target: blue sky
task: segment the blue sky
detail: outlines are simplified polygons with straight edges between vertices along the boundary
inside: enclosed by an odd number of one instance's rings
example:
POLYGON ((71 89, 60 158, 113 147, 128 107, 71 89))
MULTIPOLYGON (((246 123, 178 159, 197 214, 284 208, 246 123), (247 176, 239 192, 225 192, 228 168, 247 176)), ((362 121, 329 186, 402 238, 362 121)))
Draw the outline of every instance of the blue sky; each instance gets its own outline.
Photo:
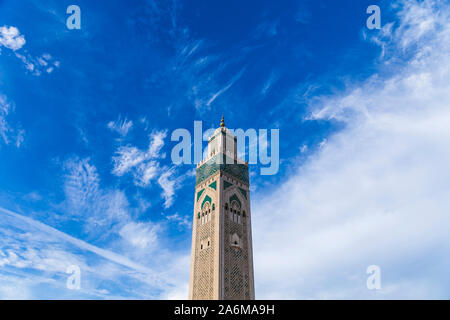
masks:
POLYGON ((274 176, 261 176, 258 165, 251 166, 256 298, 449 298, 449 211, 448 128, 450 39, 449 8, 447 1, 285 1, 281 4, 273 1, 138 1, 132 4, 122 1, 0 1, 0 298, 41 298, 150 299, 187 298, 195 165, 173 165, 170 155, 174 144, 169 137, 177 127, 193 131, 194 121, 203 121, 203 129, 218 127, 222 113, 229 128, 280 129, 280 171, 274 176), (383 274, 381 290, 373 291, 366 289, 366 267, 379 264, 383 274), (381 7, 382 30, 368 30, 366 8, 374 3, 381 7), (66 289, 67 266, 80 265, 82 290, 66 289), (73 3, 81 8, 81 30, 68 30, 66 8, 73 3))

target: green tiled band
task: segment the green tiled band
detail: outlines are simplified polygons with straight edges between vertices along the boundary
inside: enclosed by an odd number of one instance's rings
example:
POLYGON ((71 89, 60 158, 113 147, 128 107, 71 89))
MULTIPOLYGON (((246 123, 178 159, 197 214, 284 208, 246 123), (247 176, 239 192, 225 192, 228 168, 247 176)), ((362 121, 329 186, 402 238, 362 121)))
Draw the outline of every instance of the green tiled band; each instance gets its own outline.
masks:
MULTIPOLYGON (((234 163, 235 164, 227 164, 225 155, 219 154, 214 157, 199 167, 196 171, 196 185, 197 185, 204 181, 209 177, 219 171, 222 171, 242 181, 247 184, 249 183, 249 174, 247 165, 234 163), (221 155, 223 162, 221 163, 217 163, 221 155)), ((228 158, 229 162, 232 159, 228 158)))

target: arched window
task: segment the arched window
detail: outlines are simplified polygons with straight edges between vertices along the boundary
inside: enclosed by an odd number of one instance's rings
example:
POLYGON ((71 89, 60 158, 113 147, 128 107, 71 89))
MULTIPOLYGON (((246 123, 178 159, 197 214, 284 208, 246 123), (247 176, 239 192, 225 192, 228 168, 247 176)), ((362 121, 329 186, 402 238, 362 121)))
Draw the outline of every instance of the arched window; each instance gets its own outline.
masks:
POLYGON ((228 203, 225 203, 225 210, 228 210, 228 203))
POLYGON ((235 233, 232 235, 231 235, 230 239, 231 241, 231 245, 234 247, 240 247, 240 240, 239 236, 235 233))

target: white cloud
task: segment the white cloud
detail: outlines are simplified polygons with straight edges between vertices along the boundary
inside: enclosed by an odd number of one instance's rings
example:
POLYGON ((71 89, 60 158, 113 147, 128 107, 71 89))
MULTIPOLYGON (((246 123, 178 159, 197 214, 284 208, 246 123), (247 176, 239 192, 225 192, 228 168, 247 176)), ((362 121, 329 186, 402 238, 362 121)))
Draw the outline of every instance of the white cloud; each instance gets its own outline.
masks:
POLYGON ((134 246, 143 249, 151 250, 155 249, 157 244, 158 238, 158 232, 160 229, 159 225, 150 223, 142 223, 130 222, 122 227, 119 233, 126 241, 130 243, 134 246))
POLYGON ((184 300, 188 298, 189 276, 190 259, 190 255, 186 254, 181 254, 171 258, 170 262, 166 267, 166 271, 171 277, 172 282, 170 286, 166 286, 165 290, 161 295, 161 299, 170 300, 184 300))
POLYGON ((164 156, 159 153, 164 145, 164 139, 165 139, 167 135, 167 131, 154 131, 150 136, 149 156, 153 158, 159 157, 160 156, 164 156))
POLYGON ((24 139, 25 134, 25 130, 21 129, 18 129, 17 132, 15 139, 15 145, 18 149, 21 146, 24 141, 25 137, 24 139))
POLYGON ((18 149, 24 141, 25 130, 21 129, 19 124, 15 125, 20 129, 14 129, 7 120, 7 118, 14 109, 14 107, 12 103, 8 101, 7 96, 0 94, 0 143, 2 139, 7 146, 13 139, 15 141, 14 144, 18 149))
POLYGON ((114 165, 113 172, 116 175, 120 176, 130 171, 130 169, 137 167, 140 164, 148 160, 165 156, 159 153, 164 145, 164 139, 168 133, 165 131, 154 131, 150 136, 150 141, 148 150, 140 150, 133 146, 128 145, 126 146, 121 146, 116 152, 116 154, 113 158, 114 165))
POLYGON ((98 201, 100 197, 98 172, 96 168, 90 164, 90 158, 81 159, 75 158, 65 162, 64 169, 66 171, 64 189, 68 203, 74 214, 80 213, 79 211, 89 207, 98 201))
POLYGON ((3 26, 1 27, 0 28, 0 45, 2 45, 7 48, 12 50, 15 51, 20 49, 25 45, 26 41, 24 36, 20 34, 19 30, 16 27, 12 26, 3 26))
POLYGON ((26 69, 34 76, 40 76, 44 70, 46 72, 49 74, 53 72, 55 68, 60 66, 60 62, 53 59, 53 57, 48 53, 36 58, 30 55, 31 54, 23 55, 15 52, 15 56, 24 64, 26 69))
POLYGON ((185 216, 183 217, 178 214, 178 213, 174 213, 176 214, 166 216, 166 218, 169 222, 173 222, 177 223, 179 227, 188 228, 189 230, 192 226, 192 224, 191 219, 185 216))
POLYGON ((253 211, 255 268, 257 298, 447 298, 449 294, 450 244, 448 233, 450 226, 450 208, 449 193, 450 169, 449 129, 450 114, 450 6, 444 1, 419 2, 406 0, 401 2, 400 21, 389 37, 384 38, 385 53, 381 61, 386 69, 361 84, 356 84, 344 93, 322 98, 314 102, 310 119, 333 119, 345 122, 346 128, 334 135, 276 191, 269 194, 256 194, 253 211), (369 291, 366 287, 366 267, 373 264, 380 265, 382 273, 382 291, 369 291))
POLYGON ((24 63, 26 69, 31 72, 34 72, 35 75, 40 75, 40 71, 39 70, 35 70, 35 65, 32 61, 31 63, 31 58, 28 59, 27 57, 18 53, 15 53, 16 57, 24 63))
MULTIPOLYGON (((66 272, 68 265, 78 265, 82 272, 82 290, 78 293, 78 297, 99 298, 109 297, 114 299, 114 296, 108 294, 100 287, 105 281, 114 282, 125 277, 133 281, 134 285, 128 293, 128 297, 133 296, 148 298, 156 298, 156 294, 150 295, 150 291, 172 286, 170 279, 156 270, 143 264, 134 261, 125 256, 112 251, 103 249, 71 236, 52 227, 22 215, 0 208, 2 216, 2 224, 0 224, 0 242, 1 246, 0 255, 0 288, 9 288, 0 291, 0 297, 22 298, 21 292, 31 291, 25 297, 36 299, 45 297, 52 298, 70 295, 70 291, 65 288, 67 276, 66 272), (33 287, 37 288, 44 283, 45 291, 31 292, 33 287), (11 290, 10 286, 15 283, 20 290, 11 290), (145 287, 135 291, 137 285, 145 287), (27 281, 20 281, 26 277, 27 281), (46 292, 50 287, 50 293, 46 292), (57 294, 55 290, 60 290, 57 294)), ((121 290, 127 291, 127 286, 122 283, 121 290)))
POLYGON ((209 107, 216 99, 227 91, 233 86, 236 81, 240 79, 243 74, 245 70, 243 69, 236 75, 235 75, 227 85, 216 92, 212 95, 206 103, 206 106, 209 107))
POLYGON ((110 129, 117 132, 118 133, 123 137, 124 137, 128 134, 129 130, 133 127, 133 123, 131 120, 127 120, 127 118, 123 119, 122 120, 120 116, 116 121, 110 121, 107 126, 110 129))
POLYGON ((37 202, 42 200, 43 199, 41 195, 37 192, 33 191, 23 196, 23 200, 24 199, 28 201, 37 202))
POLYGON ((189 254, 170 251, 162 243, 158 244, 155 234, 159 229, 158 224, 131 222, 123 225, 122 232, 126 239, 136 243, 135 249, 139 248, 143 250, 131 250, 129 245, 113 245, 115 250, 101 248, 67 234, 50 226, 26 216, 0 208, 1 219, 0 228, 0 299, 118 299, 160 299, 177 294, 183 296, 181 288, 186 288, 189 269, 189 254), (82 290, 67 290, 66 281, 68 276, 65 272, 69 265, 79 265, 81 272, 82 290), (159 248, 149 255, 147 250, 153 248, 157 243, 159 248))
POLYGON ((11 105, 7 101, 6 96, 2 95, 0 95, 0 135, 5 143, 7 144, 8 143, 8 139, 7 135, 10 129, 8 123, 6 122, 6 118, 11 109, 11 105))
POLYGON ((134 181, 137 186, 144 187, 148 186, 153 179, 155 179, 160 172, 160 166, 158 160, 166 155, 160 152, 164 145, 164 139, 167 135, 167 131, 155 131, 151 133, 150 138, 149 146, 147 150, 141 150, 136 147, 129 145, 119 147, 113 159, 114 166, 112 173, 118 176, 122 176, 130 171, 134 177, 134 181))
POLYGON ((271 89, 274 83, 278 80, 278 76, 276 73, 272 72, 269 77, 264 84, 262 90, 261 88, 261 93, 262 95, 266 95, 271 89))
POLYGON ((47 61, 42 57, 40 57, 36 60, 38 60, 38 62, 41 66, 45 66, 44 67, 48 65, 47 61))
POLYGON ((154 161, 146 161, 148 162, 143 162, 139 164, 133 174, 134 178, 135 184, 139 186, 144 187, 148 186, 153 179, 155 179, 159 172, 159 166, 158 162, 154 161))
POLYGON ((170 168, 172 169, 165 170, 158 179, 158 183, 163 190, 163 198, 165 199, 164 206, 166 208, 168 208, 172 206, 174 199, 175 194, 175 190, 179 188, 179 179, 171 179, 172 177, 175 173, 175 168, 170 168))
POLYGON ((140 150, 135 147, 129 146, 122 146, 116 151, 116 155, 113 157, 114 167, 112 173, 118 176, 121 176, 128 172, 133 168, 145 161, 148 157, 146 152, 140 150))
POLYGON ((166 293, 166 295, 162 297, 165 300, 184 300, 188 299, 189 285, 190 284, 186 282, 182 282, 166 293))
POLYGON ((305 144, 301 146, 299 150, 300 150, 301 153, 304 153, 308 151, 308 146, 305 144))
POLYGON ((119 190, 104 189, 100 187, 100 181, 96 167, 91 164, 89 158, 82 159, 76 158, 72 158, 64 163, 65 177, 64 189, 66 197, 65 209, 69 216, 74 218, 83 217, 82 221, 84 226, 84 230, 89 233, 105 236, 130 219, 129 210, 129 203, 124 193, 119 190))

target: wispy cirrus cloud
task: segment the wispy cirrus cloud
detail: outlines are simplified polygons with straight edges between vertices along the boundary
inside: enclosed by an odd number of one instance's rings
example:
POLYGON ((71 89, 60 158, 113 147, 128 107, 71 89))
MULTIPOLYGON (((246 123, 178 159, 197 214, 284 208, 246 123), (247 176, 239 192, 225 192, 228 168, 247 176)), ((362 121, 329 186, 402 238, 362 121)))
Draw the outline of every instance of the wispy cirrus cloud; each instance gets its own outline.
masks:
POLYGON ((279 76, 274 72, 272 72, 264 84, 261 90, 261 94, 264 96, 269 92, 274 84, 278 79, 279 76))
POLYGON ((173 222, 177 224, 180 228, 185 228, 189 229, 192 227, 192 223, 188 217, 191 217, 190 216, 190 214, 187 218, 186 216, 181 216, 177 213, 174 214, 165 216, 167 217, 166 218, 169 222, 173 222))
POLYGON ((120 229, 119 233, 123 238, 134 246, 147 251, 145 252, 149 252, 157 247, 158 241, 158 232, 160 231, 160 227, 158 224, 154 224, 147 222, 129 222, 120 229))
MULTIPOLYGON (((41 290, 45 287, 49 298, 56 296, 68 298, 112 299, 133 297, 149 299, 162 298, 169 294, 177 287, 176 280, 168 277, 163 268, 158 264, 158 260, 146 260, 142 263, 134 261, 125 255, 98 247, 63 232, 36 220, 5 209, 0 208, 3 223, 0 227, 0 241, 1 245, 0 254, 0 299, 31 299, 47 297, 41 290), (65 272, 70 265, 77 265, 81 268, 82 289, 73 291, 66 288, 66 281, 69 275, 65 272), (110 286, 116 286, 117 279, 126 279, 130 286, 121 284, 121 289, 113 293, 109 292, 110 286), (21 286, 21 290, 14 290, 14 283, 21 286), (26 269, 27 281, 22 281, 26 269), (150 261, 155 268, 148 265, 150 261)), ((156 240, 149 238, 151 233, 146 224, 129 224, 123 227, 123 233, 132 233, 124 238, 137 241, 136 246, 146 249, 156 240)), ((174 263, 165 265, 171 269, 178 269, 178 255, 168 254, 174 263)))
POLYGON ((117 234, 119 229, 130 220, 130 213, 131 209, 127 198, 124 192, 116 189, 102 188, 100 184, 100 180, 97 169, 91 162, 89 158, 81 159, 77 157, 73 157, 64 162, 63 168, 64 172, 64 186, 65 200, 62 207, 66 213, 66 219, 70 218, 80 222, 85 232, 91 236, 100 236, 104 238, 117 234))
POLYGON ((23 54, 15 53, 15 55, 18 59, 22 61, 26 68, 31 74, 35 76, 39 76, 43 73, 51 74, 55 69, 60 67, 60 62, 54 59, 50 54, 46 53, 40 56, 36 57, 29 54, 23 54))
POLYGON ((111 130, 117 132, 120 136, 125 137, 132 128, 133 127, 133 123, 132 121, 127 119, 128 118, 121 119, 123 118, 119 116, 119 117, 116 121, 112 121, 108 122, 107 127, 111 130))
POLYGON ((338 121, 345 124, 345 128, 328 138, 326 143, 308 158, 274 194, 256 194, 253 223, 257 290, 259 298, 320 298, 327 299, 398 298, 403 299, 432 298, 447 298, 449 285, 448 277, 450 244, 448 234, 450 224, 448 191, 450 153, 447 147, 450 137, 448 128, 450 97, 450 9, 447 2, 403 0, 395 2, 398 21, 388 34, 381 33, 379 41, 384 47, 380 70, 364 82, 349 83, 345 92, 310 99, 310 121, 338 121), (373 264, 380 265, 382 272, 382 290, 369 291, 366 287, 366 268, 373 264))
POLYGON ((154 131, 150 134, 149 145, 146 150, 142 150, 132 145, 120 146, 113 157, 113 161, 114 165, 112 173, 117 176, 121 177, 128 173, 132 175, 135 186, 144 188, 149 186, 153 180, 157 180, 157 183, 163 191, 162 196, 164 200, 164 207, 169 208, 173 203, 175 192, 180 186, 180 182, 184 176, 177 177, 177 169, 174 167, 168 167, 161 164, 161 160, 165 158, 165 153, 161 153, 164 146, 164 140, 167 135, 167 130, 162 131, 154 131))
POLYGON ((163 190, 162 194, 164 199, 164 207, 167 208, 171 207, 173 203, 176 189, 180 187, 179 183, 180 181, 180 177, 176 178, 172 177, 175 175, 175 168, 170 168, 172 169, 166 170, 164 171, 158 179, 158 183, 163 190))
POLYGON ((8 143, 8 139, 7 135, 10 130, 9 127, 8 123, 6 121, 6 117, 10 111, 11 110, 11 106, 7 101, 5 96, 1 95, 0 96, 0 134, 3 140, 3 142, 8 143))
MULTIPOLYGON (((196 111, 202 113, 213 108, 213 104, 228 91, 232 89, 233 85, 240 79, 245 70, 242 61, 247 52, 243 50, 231 58, 229 54, 224 54, 214 49, 214 43, 201 38, 193 37, 188 26, 176 23, 182 5, 174 3, 169 12, 162 18, 153 19, 154 23, 151 28, 160 27, 161 19, 171 18, 171 28, 169 33, 162 41, 170 40, 169 46, 173 49, 174 54, 169 58, 167 63, 168 67, 163 71, 152 76, 151 83, 170 83, 170 100, 169 112, 187 106, 194 107, 196 111), (236 64, 241 71, 235 71, 236 64)), ((160 15, 160 8, 152 4, 147 13, 152 17, 160 15)), ((156 37, 161 36, 159 29, 156 37)))
POLYGON ((34 56, 28 53, 22 53, 17 52, 25 46, 26 42, 25 36, 21 34, 18 28, 14 26, 2 26, 0 29, 0 47, 2 46, 13 51, 15 56, 23 63, 26 69, 32 74, 36 76, 40 76, 43 72, 49 74, 53 72, 57 68, 60 66, 60 62, 52 57, 49 53, 45 53, 39 56, 34 56))
POLYGON ((8 100, 8 98, 4 95, 0 94, 0 137, 4 144, 9 145, 13 140, 15 147, 19 148, 24 140, 24 136, 25 132, 18 123, 15 123, 15 129, 8 121, 8 117, 14 110, 14 104, 8 100))
POLYGON ((141 150, 136 147, 131 145, 121 146, 117 149, 115 156, 113 158, 114 167, 112 173, 118 176, 121 176, 129 172, 134 170, 136 181, 140 184, 147 185, 154 177, 154 173, 158 166, 156 159, 165 157, 165 154, 161 154, 160 152, 164 145, 164 139, 167 135, 167 131, 155 131, 151 133, 149 145, 147 150, 141 150))
MULTIPOLYGON (((233 77, 227 85, 219 90, 213 94, 212 95, 206 103, 205 105, 208 107, 210 107, 213 102, 219 97, 227 91, 233 86, 235 82, 239 80, 243 74, 245 70, 246 69, 243 69, 233 77)), ((199 107, 200 105, 196 106, 199 107)))

